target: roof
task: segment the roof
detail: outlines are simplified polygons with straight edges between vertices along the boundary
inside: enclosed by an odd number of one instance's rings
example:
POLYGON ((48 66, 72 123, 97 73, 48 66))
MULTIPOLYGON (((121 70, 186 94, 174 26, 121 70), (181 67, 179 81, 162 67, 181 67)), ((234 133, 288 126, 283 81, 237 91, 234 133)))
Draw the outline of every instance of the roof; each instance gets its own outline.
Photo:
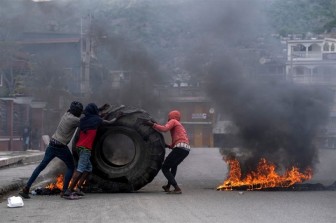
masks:
POLYGON ((17 41, 17 43, 22 44, 45 44, 70 43, 79 43, 81 39, 79 34, 70 33, 66 33, 46 32, 24 32, 26 33, 22 33, 22 34, 17 41))
POLYGON ((22 44, 47 44, 56 43, 54 44, 61 43, 78 43, 80 42, 80 38, 54 38, 52 39, 37 39, 25 40, 17 41, 17 43, 22 44))
POLYGON ((191 97, 183 97, 180 96, 176 97, 168 97, 168 101, 175 102, 208 102, 211 101, 207 98, 202 96, 195 97, 189 96, 191 97))
POLYGON ((301 40, 303 39, 300 39, 296 40, 287 40, 287 43, 290 43, 288 44, 293 43, 320 43, 324 42, 324 39, 312 39, 306 40, 308 39, 301 40))

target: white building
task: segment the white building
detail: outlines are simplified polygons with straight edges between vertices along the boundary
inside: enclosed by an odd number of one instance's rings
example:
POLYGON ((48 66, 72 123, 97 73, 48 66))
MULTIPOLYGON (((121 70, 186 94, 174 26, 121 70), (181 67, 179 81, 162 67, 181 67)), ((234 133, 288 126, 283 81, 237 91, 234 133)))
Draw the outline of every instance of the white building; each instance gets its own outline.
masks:
MULTIPOLYGON (((305 84, 322 85, 331 89, 336 92, 336 38, 327 38, 319 39, 313 38, 309 40, 298 39, 294 40, 287 40, 287 51, 286 74, 286 79, 298 84, 305 84)), ((321 130, 318 140, 321 147, 336 149, 336 100, 334 100, 334 105, 330 114, 329 122, 327 126, 321 130)))
POLYGON ((287 40, 287 51, 286 74, 287 79, 292 81, 296 83, 305 84, 313 84, 332 85, 336 86, 336 39, 332 38, 326 38, 322 39, 298 40, 287 40))

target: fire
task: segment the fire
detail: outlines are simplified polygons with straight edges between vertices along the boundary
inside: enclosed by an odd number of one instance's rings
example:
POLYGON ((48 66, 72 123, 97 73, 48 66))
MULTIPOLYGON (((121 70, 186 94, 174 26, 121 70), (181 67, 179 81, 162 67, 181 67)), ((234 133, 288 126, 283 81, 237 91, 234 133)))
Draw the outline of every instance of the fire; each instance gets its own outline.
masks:
POLYGON ((226 161, 229 166, 229 171, 227 179, 224 181, 222 185, 218 186, 217 190, 231 190, 238 187, 241 188, 245 188, 248 190, 259 190, 267 188, 282 187, 290 187, 296 183, 300 183, 304 181, 312 178, 312 168, 307 168, 303 173, 299 171, 299 168, 295 167, 286 170, 283 175, 279 175, 276 171, 276 167, 273 163, 269 162, 264 158, 261 158, 258 164, 256 171, 249 172, 243 180, 242 176, 240 164, 238 160, 233 158, 226 160, 226 161))
MULTIPOLYGON (((63 174, 60 174, 58 177, 57 175, 56 182, 52 183, 50 183, 44 188, 52 190, 54 189, 58 189, 62 190, 63 188, 64 181, 64 177, 63 174)), ((86 183, 86 181, 84 181, 83 185, 87 184, 86 183)), ((68 183, 71 184, 72 180, 68 183)))
POLYGON ((46 186, 47 189, 52 189, 50 190, 55 189, 57 189, 55 188, 62 190, 63 186, 63 175, 61 174, 56 178, 56 182, 55 183, 51 183, 46 186))

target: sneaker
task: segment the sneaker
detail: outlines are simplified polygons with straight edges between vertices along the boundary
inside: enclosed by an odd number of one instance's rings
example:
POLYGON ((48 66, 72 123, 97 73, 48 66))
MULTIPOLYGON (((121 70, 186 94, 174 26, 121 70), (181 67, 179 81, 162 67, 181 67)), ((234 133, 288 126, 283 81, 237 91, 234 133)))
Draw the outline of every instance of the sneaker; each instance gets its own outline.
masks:
POLYGON ((25 188, 23 188, 22 191, 19 192, 19 194, 22 198, 29 199, 30 198, 29 193, 29 189, 25 188))
POLYGON ((67 189, 64 193, 63 190, 60 194, 61 197, 68 196, 70 196, 72 192, 71 191, 67 189))
POLYGON ((73 193, 78 196, 85 196, 85 193, 79 189, 76 189, 73 193))
POLYGON ((171 186, 166 185, 162 186, 162 188, 164 191, 165 192, 170 192, 170 187, 171 186))
POLYGON ((62 197, 62 198, 70 200, 75 200, 80 199, 80 196, 79 196, 74 193, 69 193, 71 194, 67 193, 64 193, 62 197))
POLYGON ((69 197, 71 196, 72 192, 71 191, 67 189, 64 193, 63 190, 60 194, 60 195, 62 198, 69 197))
POLYGON ((182 194, 182 191, 179 189, 175 189, 175 190, 170 191, 166 194, 182 194))

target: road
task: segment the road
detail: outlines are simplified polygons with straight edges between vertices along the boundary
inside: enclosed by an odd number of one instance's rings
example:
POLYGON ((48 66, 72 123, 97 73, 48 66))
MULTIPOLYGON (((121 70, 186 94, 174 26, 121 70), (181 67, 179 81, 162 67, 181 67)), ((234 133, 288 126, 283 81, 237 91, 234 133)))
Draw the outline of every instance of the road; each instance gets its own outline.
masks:
MULTIPOLYGON (((237 191, 216 191, 215 188, 225 179, 227 168, 217 149, 213 148, 203 149, 194 149, 178 169, 177 179, 183 191, 183 195, 168 195, 160 190, 165 181, 161 171, 154 181, 139 191, 134 193, 100 194, 87 194, 83 199, 71 201, 62 199, 57 196, 35 196, 31 199, 26 200, 23 208, 6 208, 6 202, 2 202, 0 208, 1 222, 60 222, 64 223, 71 222, 129 222, 158 223, 163 222, 186 223, 211 222, 240 223, 250 222, 267 223, 271 222, 280 223, 284 222, 299 223, 314 223, 318 222, 329 223, 336 223, 336 191, 275 192, 247 191, 241 194, 237 191)), ((314 180, 329 182, 336 179, 335 163, 336 151, 328 151, 321 156, 324 160, 320 163, 319 172, 314 180)))

